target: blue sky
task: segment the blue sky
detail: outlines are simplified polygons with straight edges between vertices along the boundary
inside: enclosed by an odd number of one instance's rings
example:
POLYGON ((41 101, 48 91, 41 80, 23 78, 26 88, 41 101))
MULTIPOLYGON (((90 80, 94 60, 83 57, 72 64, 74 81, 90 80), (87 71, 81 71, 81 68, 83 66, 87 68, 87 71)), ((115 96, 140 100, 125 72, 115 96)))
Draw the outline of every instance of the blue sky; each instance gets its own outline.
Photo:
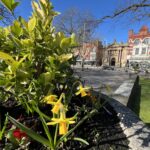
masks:
MULTIPOLYGON (((138 32, 142 25, 148 25, 150 28, 150 23, 148 23, 148 20, 134 23, 132 22, 127 22, 125 21, 129 18, 124 16, 123 18, 119 17, 121 18, 110 20, 112 19, 107 20, 103 23, 99 25, 98 29, 96 31, 94 36, 99 39, 108 43, 110 43, 114 41, 115 38, 118 42, 127 42, 128 34, 129 29, 134 29, 135 32, 138 32)), ((109 15, 112 14, 113 10, 126 1, 124 0, 52 0, 53 5, 55 10, 60 12, 63 13, 63 12, 71 7, 73 7, 77 8, 82 11, 89 11, 98 19, 105 15, 109 15)), ((17 13, 27 19, 31 14, 31 0, 21 0, 21 4, 20 5, 17 9, 17 13)))

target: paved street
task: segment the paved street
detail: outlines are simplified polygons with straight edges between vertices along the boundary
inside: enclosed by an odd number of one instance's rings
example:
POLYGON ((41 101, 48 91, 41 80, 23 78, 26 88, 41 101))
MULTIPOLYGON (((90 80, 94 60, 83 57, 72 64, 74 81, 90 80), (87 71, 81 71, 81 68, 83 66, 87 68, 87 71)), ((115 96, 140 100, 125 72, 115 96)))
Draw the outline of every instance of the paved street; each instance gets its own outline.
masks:
POLYGON ((133 85, 134 79, 135 81, 135 76, 128 76, 130 75, 126 72, 122 70, 123 71, 109 70, 103 70, 99 68, 96 68, 84 69, 84 71, 81 70, 81 68, 76 68, 75 71, 76 72, 75 74, 79 76, 85 84, 85 85, 89 85, 93 87, 95 91, 100 91, 105 94, 110 95, 116 99, 123 104, 126 105, 133 85))
POLYGON ((88 85, 92 85, 96 91, 99 88, 101 88, 104 93, 105 86, 109 86, 112 90, 113 91, 115 91, 125 80, 129 80, 129 76, 128 73, 119 71, 107 70, 100 70, 99 68, 97 69, 84 69, 84 71, 83 71, 80 68, 76 69, 75 70, 77 75, 80 76, 87 86, 88 85))

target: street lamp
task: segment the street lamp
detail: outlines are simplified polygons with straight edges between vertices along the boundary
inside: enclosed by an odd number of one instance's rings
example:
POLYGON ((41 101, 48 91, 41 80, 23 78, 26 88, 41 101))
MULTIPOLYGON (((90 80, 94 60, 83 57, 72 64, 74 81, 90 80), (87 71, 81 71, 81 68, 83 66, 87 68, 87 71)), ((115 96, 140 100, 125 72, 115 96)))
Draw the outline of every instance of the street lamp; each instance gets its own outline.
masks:
MULTIPOLYGON (((83 55, 85 51, 85 45, 84 47, 85 39, 86 34, 85 36, 86 33, 86 24, 95 23, 99 24, 101 21, 99 20, 87 20, 89 21, 85 21, 83 24, 83 35, 82 48, 83 53, 82 53, 83 55)), ((81 62, 82 60, 81 65, 83 71, 84 69, 84 58, 85 60, 84 55, 82 57, 82 58, 81 62)))

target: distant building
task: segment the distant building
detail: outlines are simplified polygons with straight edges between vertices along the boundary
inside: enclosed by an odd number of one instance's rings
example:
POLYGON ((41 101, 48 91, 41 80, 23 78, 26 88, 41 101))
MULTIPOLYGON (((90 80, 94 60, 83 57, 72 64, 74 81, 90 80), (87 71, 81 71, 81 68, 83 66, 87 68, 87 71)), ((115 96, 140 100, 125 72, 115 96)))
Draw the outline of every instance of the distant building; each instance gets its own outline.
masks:
POLYGON ((84 43, 77 48, 74 49, 74 53, 77 57, 77 64, 81 64, 82 62, 83 60, 84 62, 84 64, 95 65, 101 65, 102 63, 102 58, 103 56, 102 51, 102 47, 103 47, 101 42, 97 40, 95 41, 84 43))
POLYGON ((104 51, 103 54, 104 52, 103 59, 103 65, 113 66, 120 67, 124 67, 127 63, 127 56, 128 48, 128 44, 121 43, 117 43, 115 39, 114 42, 105 47, 103 51, 104 51))
POLYGON ((134 33, 134 31, 132 30, 129 31, 128 36, 128 45, 129 45, 127 58, 130 64, 136 63, 139 65, 137 66, 144 65, 144 66, 150 63, 150 33, 147 26, 143 26, 139 31, 138 33, 134 33))

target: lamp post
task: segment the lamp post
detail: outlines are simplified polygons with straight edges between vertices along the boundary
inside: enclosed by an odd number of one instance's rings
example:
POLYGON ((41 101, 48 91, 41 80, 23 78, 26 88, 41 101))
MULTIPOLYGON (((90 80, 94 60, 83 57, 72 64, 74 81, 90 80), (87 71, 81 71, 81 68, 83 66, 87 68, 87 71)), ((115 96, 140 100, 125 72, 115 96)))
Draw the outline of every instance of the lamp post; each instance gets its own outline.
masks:
MULTIPOLYGON (((82 48, 83 53, 82 54, 84 54, 85 48, 84 47, 85 34, 85 29, 86 23, 84 22, 83 35, 82 48)), ((85 60, 84 55, 82 57, 82 61, 81 59, 82 63, 81 61, 82 72, 84 69, 84 58, 85 60)))
POLYGON ((84 60, 85 62, 84 54, 86 50, 85 49, 85 44, 84 46, 85 41, 86 31, 86 24, 95 23, 99 24, 101 21, 99 20, 87 20, 89 21, 85 21, 83 25, 83 37, 82 41, 83 39, 82 44, 82 48, 83 54, 82 52, 83 56, 82 54, 81 58, 82 56, 81 63, 82 70, 84 70, 84 60))

